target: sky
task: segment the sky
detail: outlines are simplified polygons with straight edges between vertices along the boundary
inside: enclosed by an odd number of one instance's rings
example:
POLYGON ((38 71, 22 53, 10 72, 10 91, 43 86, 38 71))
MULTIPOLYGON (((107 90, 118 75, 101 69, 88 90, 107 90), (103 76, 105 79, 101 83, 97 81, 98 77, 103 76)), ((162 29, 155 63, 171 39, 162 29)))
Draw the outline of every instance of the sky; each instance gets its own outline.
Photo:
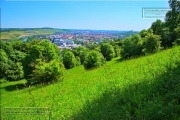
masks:
MULTIPOLYGON (((144 19, 142 16, 142 8, 169 8, 168 1, 166 0, 161 0, 157 1, 153 0, 126 0, 128 1, 122 0, 111 1, 109 0, 95 0, 89 1, 83 0, 79 1, 73 0, 69 1, 57 0, 50 1, 46 0, 38 0, 40 1, 32 0, 0 0, 1 20, 1 28, 35 28, 48 27, 66 29, 81 29, 104 30, 130 30, 139 31, 143 29, 147 29, 151 26, 152 22, 156 21, 156 18, 150 19, 144 19)), ((162 21, 165 19, 161 19, 162 21)))

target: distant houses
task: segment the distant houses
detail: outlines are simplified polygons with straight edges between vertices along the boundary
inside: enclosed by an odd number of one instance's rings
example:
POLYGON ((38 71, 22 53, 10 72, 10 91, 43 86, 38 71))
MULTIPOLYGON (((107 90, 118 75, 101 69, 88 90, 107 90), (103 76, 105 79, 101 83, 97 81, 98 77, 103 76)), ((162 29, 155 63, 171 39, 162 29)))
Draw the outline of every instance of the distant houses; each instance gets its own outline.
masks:
POLYGON ((51 42, 57 45, 59 49, 68 48, 66 49, 71 49, 76 47, 79 45, 74 44, 74 41, 68 39, 54 38, 53 38, 51 42))

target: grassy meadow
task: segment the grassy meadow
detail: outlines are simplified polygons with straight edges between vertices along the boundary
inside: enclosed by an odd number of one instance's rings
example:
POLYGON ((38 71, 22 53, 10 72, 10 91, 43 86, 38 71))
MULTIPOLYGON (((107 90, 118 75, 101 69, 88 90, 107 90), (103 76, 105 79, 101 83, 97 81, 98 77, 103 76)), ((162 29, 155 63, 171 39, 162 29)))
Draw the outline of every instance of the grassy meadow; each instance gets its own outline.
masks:
POLYGON ((35 120, 40 119, 44 120, 48 119, 55 120, 62 120, 66 119, 75 120, 122 120, 146 120, 150 119, 157 120, 176 120, 180 119, 180 50, 180 46, 165 50, 158 53, 124 61, 121 61, 120 58, 116 58, 97 69, 89 70, 84 70, 83 66, 79 66, 69 70, 64 70, 64 80, 56 83, 44 86, 32 86, 26 87, 24 84, 25 80, 1 83, 0 92, 1 90, 1 111, 3 120, 35 120), (7 114, 6 107, 48 107, 49 111, 47 114, 42 115, 37 113, 33 115, 21 114, 7 114))

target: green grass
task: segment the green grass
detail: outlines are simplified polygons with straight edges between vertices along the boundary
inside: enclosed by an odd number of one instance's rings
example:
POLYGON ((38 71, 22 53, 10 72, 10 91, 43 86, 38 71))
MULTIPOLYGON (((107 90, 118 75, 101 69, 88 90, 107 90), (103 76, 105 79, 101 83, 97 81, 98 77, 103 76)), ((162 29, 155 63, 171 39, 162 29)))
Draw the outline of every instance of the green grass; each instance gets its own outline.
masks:
POLYGON ((122 119, 143 120, 147 119, 170 120, 176 120, 180 119, 180 50, 180 46, 165 50, 156 54, 120 62, 118 57, 105 65, 97 69, 91 70, 84 70, 83 66, 79 66, 69 70, 66 70, 64 74, 64 81, 45 86, 34 87, 24 87, 23 84, 27 81, 23 80, 14 82, 6 82, 1 84, 1 98, 2 118, 11 120, 14 119, 49 119, 56 120, 69 119, 73 119, 77 120, 81 119, 85 120, 88 119, 95 120, 93 119, 112 120, 122 119), (50 111, 50 114, 44 115, 25 115, 19 114, 14 116, 5 114, 5 107, 48 107, 50 111))

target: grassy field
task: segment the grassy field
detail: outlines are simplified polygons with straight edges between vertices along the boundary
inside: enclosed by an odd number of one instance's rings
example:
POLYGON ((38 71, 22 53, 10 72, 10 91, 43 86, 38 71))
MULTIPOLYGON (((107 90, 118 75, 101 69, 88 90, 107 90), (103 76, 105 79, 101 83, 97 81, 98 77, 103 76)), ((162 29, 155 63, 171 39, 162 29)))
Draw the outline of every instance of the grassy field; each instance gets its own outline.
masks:
MULTIPOLYGON (((114 59, 98 69, 90 70, 84 70, 83 65, 69 70, 65 70, 63 82, 60 82, 45 86, 36 86, 25 87, 23 84, 27 81, 23 80, 14 82, 1 83, 1 106, 2 118, 6 120, 26 120, 30 119, 34 120, 39 119, 46 120, 47 119, 56 120, 69 119, 80 120, 78 119, 87 120, 121 120, 119 119, 128 120, 146 120, 150 119, 157 120, 176 120, 180 119, 180 50, 180 46, 165 50, 159 53, 125 61, 120 61, 119 58, 114 59), (5 107, 48 107, 50 112, 44 115, 39 114, 31 115, 21 113, 17 114, 8 114, 8 109, 5 107)), ((23 110, 27 112, 29 110, 23 110)))
POLYGON ((0 35, 1 39, 10 39, 12 40, 24 37, 27 37, 35 35, 39 35, 54 34, 56 32, 61 32, 64 30, 58 29, 47 29, 35 28, 37 29, 29 30, 13 30, 5 32, 4 30, 4 32, 0 32, 1 36, 0 35))

